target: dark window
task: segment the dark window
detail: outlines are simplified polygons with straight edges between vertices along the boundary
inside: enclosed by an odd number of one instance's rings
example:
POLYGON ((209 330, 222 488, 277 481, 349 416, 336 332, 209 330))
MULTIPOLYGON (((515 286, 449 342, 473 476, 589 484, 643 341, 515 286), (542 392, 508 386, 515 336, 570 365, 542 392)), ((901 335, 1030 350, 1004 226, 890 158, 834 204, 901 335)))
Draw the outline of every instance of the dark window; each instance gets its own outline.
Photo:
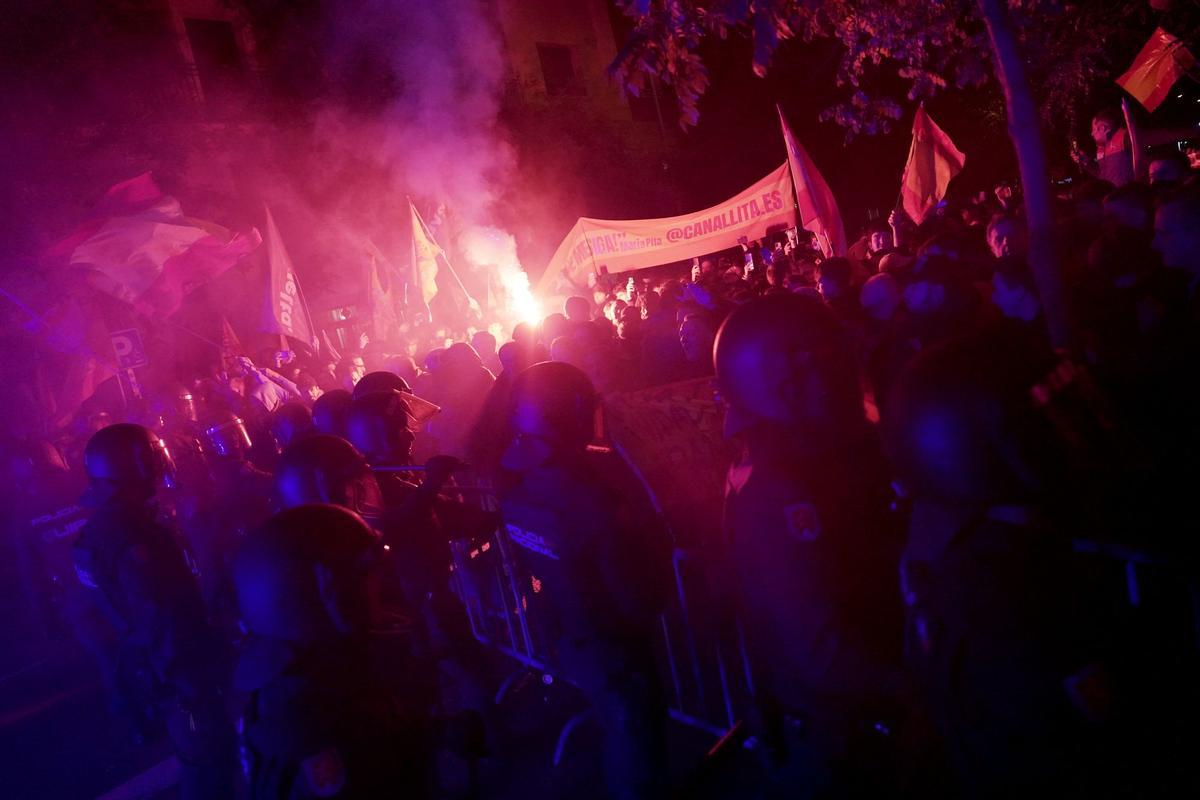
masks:
POLYGON ((567 95, 584 95, 582 84, 577 80, 573 64, 571 50, 568 46, 538 43, 537 47, 547 93, 552 96, 567 95))
POLYGON ((200 82, 208 102, 218 104, 230 100, 244 89, 244 66, 232 23, 216 20, 185 19, 185 27, 192 50, 200 82))

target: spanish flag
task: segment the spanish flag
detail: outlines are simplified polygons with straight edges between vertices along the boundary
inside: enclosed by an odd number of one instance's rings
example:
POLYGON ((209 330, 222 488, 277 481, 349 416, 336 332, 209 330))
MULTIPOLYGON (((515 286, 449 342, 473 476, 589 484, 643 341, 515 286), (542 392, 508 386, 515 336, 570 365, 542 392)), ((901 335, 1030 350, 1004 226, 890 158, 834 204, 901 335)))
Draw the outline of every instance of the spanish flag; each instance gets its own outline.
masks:
POLYGON ((1195 65, 1195 57, 1180 40, 1160 27, 1156 29, 1135 59, 1129 70, 1116 79, 1117 83, 1151 112, 1157 109, 1178 79, 1195 65))
POLYGON ((949 137, 926 113, 923 107, 919 107, 914 118, 912 143, 902 180, 901 197, 904 210, 913 221, 920 225, 928 212, 944 198, 949 182, 964 168, 966 157, 957 148, 949 137))
POLYGON ((843 222, 834 195, 813 161, 793 134, 778 103, 777 110, 788 155, 788 162, 792 175, 801 222, 804 228, 814 234, 817 244, 826 257, 845 257, 848 247, 843 222))

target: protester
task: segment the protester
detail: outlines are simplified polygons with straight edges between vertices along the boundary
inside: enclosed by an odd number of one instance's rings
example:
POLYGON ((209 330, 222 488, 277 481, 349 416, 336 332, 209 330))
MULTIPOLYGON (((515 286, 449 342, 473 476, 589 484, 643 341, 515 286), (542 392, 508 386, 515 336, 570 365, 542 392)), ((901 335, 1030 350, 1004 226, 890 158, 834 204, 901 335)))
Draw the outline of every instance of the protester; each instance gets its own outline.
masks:
MULTIPOLYGON (((998 159, 963 185, 935 185, 964 165, 936 152, 929 187, 906 186, 895 211, 874 209, 851 248, 802 202, 798 229, 776 224, 708 253, 701 236, 670 241, 676 263, 635 263, 622 251, 528 297, 497 274, 437 277, 441 300, 427 307, 381 299, 300 320, 298 304, 250 326, 232 302, 218 338, 195 315, 161 320, 112 297, 97 338, 62 319, 44 323, 17 305, 1 332, 17 343, 44 327, 76 350, 11 370, 13 434, 2 439, 5 600, 13 598, 15 639, 73 633, 137 739, 165 726, 180 763, 184 796, 483 796, 530 791, 522 782, 479 788, 498 773, 528 771, 530 744, 504 725, 556 727, 558 757, 600 761, 594 793, 615 797, 699 796, 697 775, 724 769, 744 782, 727 796, 1194 796, 1195 708, 1195 538, 1188 533, 1200 441, 1200 200, 1193 171, 1197 150, 1161 149, 1127 109, 1096 113, 1078 173, 1055 168, 1052 208, 1040 210, 998 159), (224 671, 230 648, 239 651, 248 787, 233 787, 224 671), (712 757, 677 783, 682 738, 667 715, 710 733, 741 722, 712 757), (469 764, 471 791, 441 792, 449 751, 469 764), (114 369, 109 351, 147 362, 114 369), (471 746, 445 746, 459 725, 471 746), (88 506, 74 502, 86 477, 88 506)), ((447 237, 438 265, 454 257, 453 215, 438 222, 447 237)), ((272 281, 289 278, 273 256, 272 281)))

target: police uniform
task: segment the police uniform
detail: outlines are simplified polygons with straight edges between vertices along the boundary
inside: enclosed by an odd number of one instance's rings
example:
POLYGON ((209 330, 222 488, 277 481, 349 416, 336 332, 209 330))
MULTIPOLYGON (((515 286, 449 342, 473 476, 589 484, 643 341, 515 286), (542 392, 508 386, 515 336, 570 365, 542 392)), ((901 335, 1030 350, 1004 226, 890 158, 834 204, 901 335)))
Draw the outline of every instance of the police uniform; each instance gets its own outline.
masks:
POLYGON ((486 660, 478 641, 474 638, 463 602, 452 589, 450 577, 450 538, 470 539, 486 535, 495 530, 495 516, 453 501, 403 480, 394 474, 383 473, 377 476, 384 501, 383 513, 370 521, 379 529, 388 548, 387 560, 403 595, 403 603, 418 620, 419 654, 438 664, 441 673, 453 681, 456 697, 451 698, 448 691, 442 691, 443 711, 469 710, 484 714, 490 710, 493 688, 486 672, 486 660))
POLYGON ((428 775, 427 726, 417 718, 405 718, 392 703, 372 669, 371 643, 363 638, 305 648, 276 639, 254 638, 239 661, 236 686, 250 695, 241 723, 242 761, 251 800, 298 800, 310 798, 430 797, 428 775))
POLYGON ((117 675, 124 700, 143 715, 163 720, 184 768, 181 797, 229 797, 233 743, 223 713, 221 648, 206 620, 205 608, 192 570, 172 531, 156 521, 153 503, 134 504, 113 500, 98 509, 87 522, 73 548, 76 570, 83 585, 96 589, 118 630, 117 675))
POLYGON ((866 432, 825 458, 804 458, 805 443, 786 431, 762 425, 745 433, 746 448, 728 473, 725 516, 729 575, 755 677, 756 700, 764 715, 764 732, 784 769, 777 780, 796 783, 813 791, 845 789, 849 785, 867 786, 858 770, 850 768, 852 741, 869 732, 890 711, 898 693, 902 615, 896 578, 900 542, 898 524, 889 519, 886 474, 872 435, 866 432))
POLYGON ((558 670, 588 696, 604 730, 604 760, 613 797, 658 797, 663 789, 665 711, 651 650, 653 624, 662 607, 661 592, 666 585, 663 552, 652 539, 652 528, 635 528, 621 515, 625 504, 604 474, 615 455, 589 453, 567 463, 537 467, 522 474, 520 483, 505 495, 501 504, 506 532, 529 584, 525 589, 531 623, 547 641, 551 670, 558 670))

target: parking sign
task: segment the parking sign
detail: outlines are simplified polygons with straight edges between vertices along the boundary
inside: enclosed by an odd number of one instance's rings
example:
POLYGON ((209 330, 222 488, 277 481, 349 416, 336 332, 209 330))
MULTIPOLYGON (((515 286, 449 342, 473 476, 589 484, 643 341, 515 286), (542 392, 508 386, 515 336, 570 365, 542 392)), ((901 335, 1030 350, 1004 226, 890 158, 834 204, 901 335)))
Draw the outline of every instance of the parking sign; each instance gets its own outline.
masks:
POLYGON ((111 333, 111 339, 118 365, 122 369, 128 369, 147 366, 148 361, 140 335, 137 329, 127 329, 111 333))

